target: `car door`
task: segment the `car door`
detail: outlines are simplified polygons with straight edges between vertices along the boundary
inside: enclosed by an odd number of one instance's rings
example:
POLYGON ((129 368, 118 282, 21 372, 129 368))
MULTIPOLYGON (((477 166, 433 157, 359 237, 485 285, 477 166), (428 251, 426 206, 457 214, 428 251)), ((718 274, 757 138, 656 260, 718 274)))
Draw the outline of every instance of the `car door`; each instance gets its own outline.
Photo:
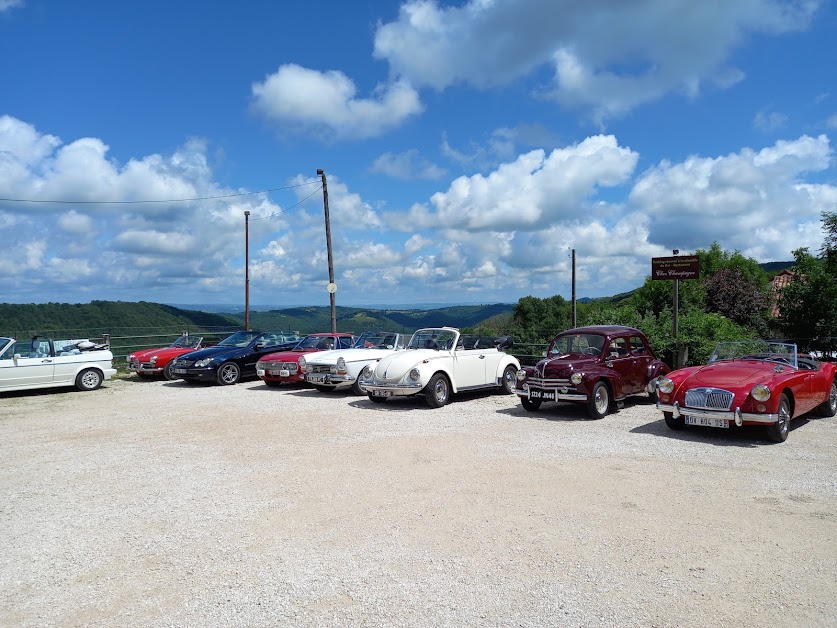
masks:
POLYGON ((477 346, 478 338, 473 336, 462 336, 455 350, 451 351, 453 359, 454 376, 457 389, 465 389, 485 385, 486 369, 486 361, 484 351, 477 346))
POLYGON ((11 349, 5 352, 0 360, 0 391, 4 388, 10 389, 43 385, 47 386, 52 384, 54 373, 54 361, 50 344, 46 339, 41 338, 25 342, 16 342, 11 349), (20 356, 15 360, 15 354, 20 356))
POLYGON ((614 395, 618 398, 636 392, 637 388, 633 358, 630 354, 627 337, 615 337, 611 341, 606 350, 605 357, 605 362, 606 366, 619 374, 621 381, 621 393, 618 389, 614 391, 614 395))
POLYGON ((631 355, 633 360, 631 374, 633 392, 638 392, 644 389, 647 383, 648 368, 653 360, 653 354, 642 337, 634 335, 630 337, 630 347, 631 355))

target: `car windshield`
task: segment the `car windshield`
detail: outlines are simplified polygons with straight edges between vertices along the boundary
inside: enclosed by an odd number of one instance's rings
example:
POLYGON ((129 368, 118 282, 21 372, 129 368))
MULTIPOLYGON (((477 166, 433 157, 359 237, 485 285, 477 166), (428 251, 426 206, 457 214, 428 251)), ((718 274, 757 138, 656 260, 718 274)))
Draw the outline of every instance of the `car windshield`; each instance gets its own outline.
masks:
POLYGON ((354 343, 353 348, 373 348, 392 349, 397 348, 397 344, 404 344, 399 342, 397 333, 383 332, 363 332, 354 343))
POLYGON ((228 347, 245 347, 253 341, 253 339, 260 335, 260 332, 255 332, 239 331, 219 342, 217 346, 228 347))
POLYGON ((0 339, 0 359, 12 359, 14 354, 15 344, 16 344, 13 339, 4 337, 0 339))
POLYGON ((194 348, 200 345, 202 337, 196 336, 181 336, 171 345, 172 347, 187 348, 194 348))
POLYGON ((452 330, 442 329, 423 329, 414 333, 407 347, 409 349, 421 349, 425 348, 436 349, 452 349, 454 345, 454 341, 456 337, 456 332, 452 330))
POLYGON ((605 342, 605 337, 599 334, 583 333, 571 333, 557 336, 553 341, 548 352, 549 357, 567 356, 575 354, 590 355, 597 355, 601 353, 605 342))
POLYGON ((726 360, 753 360, 777 362, 798 368, 797 348, 795 344, 756 340, 737 342, 723 342, 717 343, 709 360, 709 363, 726 360))
POLYGON ((302 339, 293 349, 316 349, 325 350, 334 348, 334 337, 328 336, 319 336, 309 335, 302 339))

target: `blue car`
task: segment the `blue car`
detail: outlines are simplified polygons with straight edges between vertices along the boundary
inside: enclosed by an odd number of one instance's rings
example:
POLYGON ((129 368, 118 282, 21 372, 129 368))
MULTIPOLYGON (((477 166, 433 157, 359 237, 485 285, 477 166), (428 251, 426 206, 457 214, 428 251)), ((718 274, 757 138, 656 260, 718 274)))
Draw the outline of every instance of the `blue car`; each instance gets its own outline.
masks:
POLYGON ((223 340, 216 345, 181 355, 174 360, 171 372, 174 377, 189 382, 212 382, 223 385, 235 384, 243 378, 256 377, 256 364, 261 357, 274 351, 292 348, 300 341, 300 337, 279 333, 248 331, 238 331, 223 340))

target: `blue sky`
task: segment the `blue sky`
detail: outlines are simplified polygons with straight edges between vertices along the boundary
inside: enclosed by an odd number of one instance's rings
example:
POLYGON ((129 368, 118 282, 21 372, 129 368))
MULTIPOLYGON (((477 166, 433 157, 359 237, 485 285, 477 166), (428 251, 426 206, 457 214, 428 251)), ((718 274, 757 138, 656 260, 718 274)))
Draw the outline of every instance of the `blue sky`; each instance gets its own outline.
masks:
POLYGON ((523 296, 571 295, 571 249, 577 250, 577 296, 608 296, 638 287, 650 272, 650 258, 720 245, 763 261, 789 260, 798 246, 818 250, 822 240, 820 213, 837 209, 837 175, 832 138, 837 131, 837 7, 823 0, 645 0, 583 3, 571 0, 252 3, 0 0, 0 222, 5 244, 0 250, 0 303, 87 302, 94 299, 192 304, 244 304, 245 211, 249 211, 250 300, 253 305, 328 305, 328 276, 320 168, 327 176, 338 305, 515 302, 523 296))

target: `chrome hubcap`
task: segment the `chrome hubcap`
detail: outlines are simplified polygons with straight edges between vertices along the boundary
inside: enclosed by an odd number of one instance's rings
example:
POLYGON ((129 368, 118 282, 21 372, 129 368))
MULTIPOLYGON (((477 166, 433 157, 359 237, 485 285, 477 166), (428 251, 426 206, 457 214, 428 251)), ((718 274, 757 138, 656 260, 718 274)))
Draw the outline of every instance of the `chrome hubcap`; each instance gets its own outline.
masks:
POLYGON ((837 384, 833 383, 830 390, 829 400, 829 404, 832 411, 837 410, 837 384))
POLYGON ((789 407, 787 403, 782 403, 780 406, 778 415, 778 425, 779 429, 783 434, 788 431, 790 416, 789 407))
POLYGON ((435 391, 436 397, 439 402, 444 402, 447 398, 447 388, 446 384, 444 380, 439 380, 436 385, 435 391))
POLYGON ((596 392, 595 397, 595 405, 596 409, 599 413, 604 414, 608 407, 608 397, 606 388, 602 387, 599 387, 596 392))

